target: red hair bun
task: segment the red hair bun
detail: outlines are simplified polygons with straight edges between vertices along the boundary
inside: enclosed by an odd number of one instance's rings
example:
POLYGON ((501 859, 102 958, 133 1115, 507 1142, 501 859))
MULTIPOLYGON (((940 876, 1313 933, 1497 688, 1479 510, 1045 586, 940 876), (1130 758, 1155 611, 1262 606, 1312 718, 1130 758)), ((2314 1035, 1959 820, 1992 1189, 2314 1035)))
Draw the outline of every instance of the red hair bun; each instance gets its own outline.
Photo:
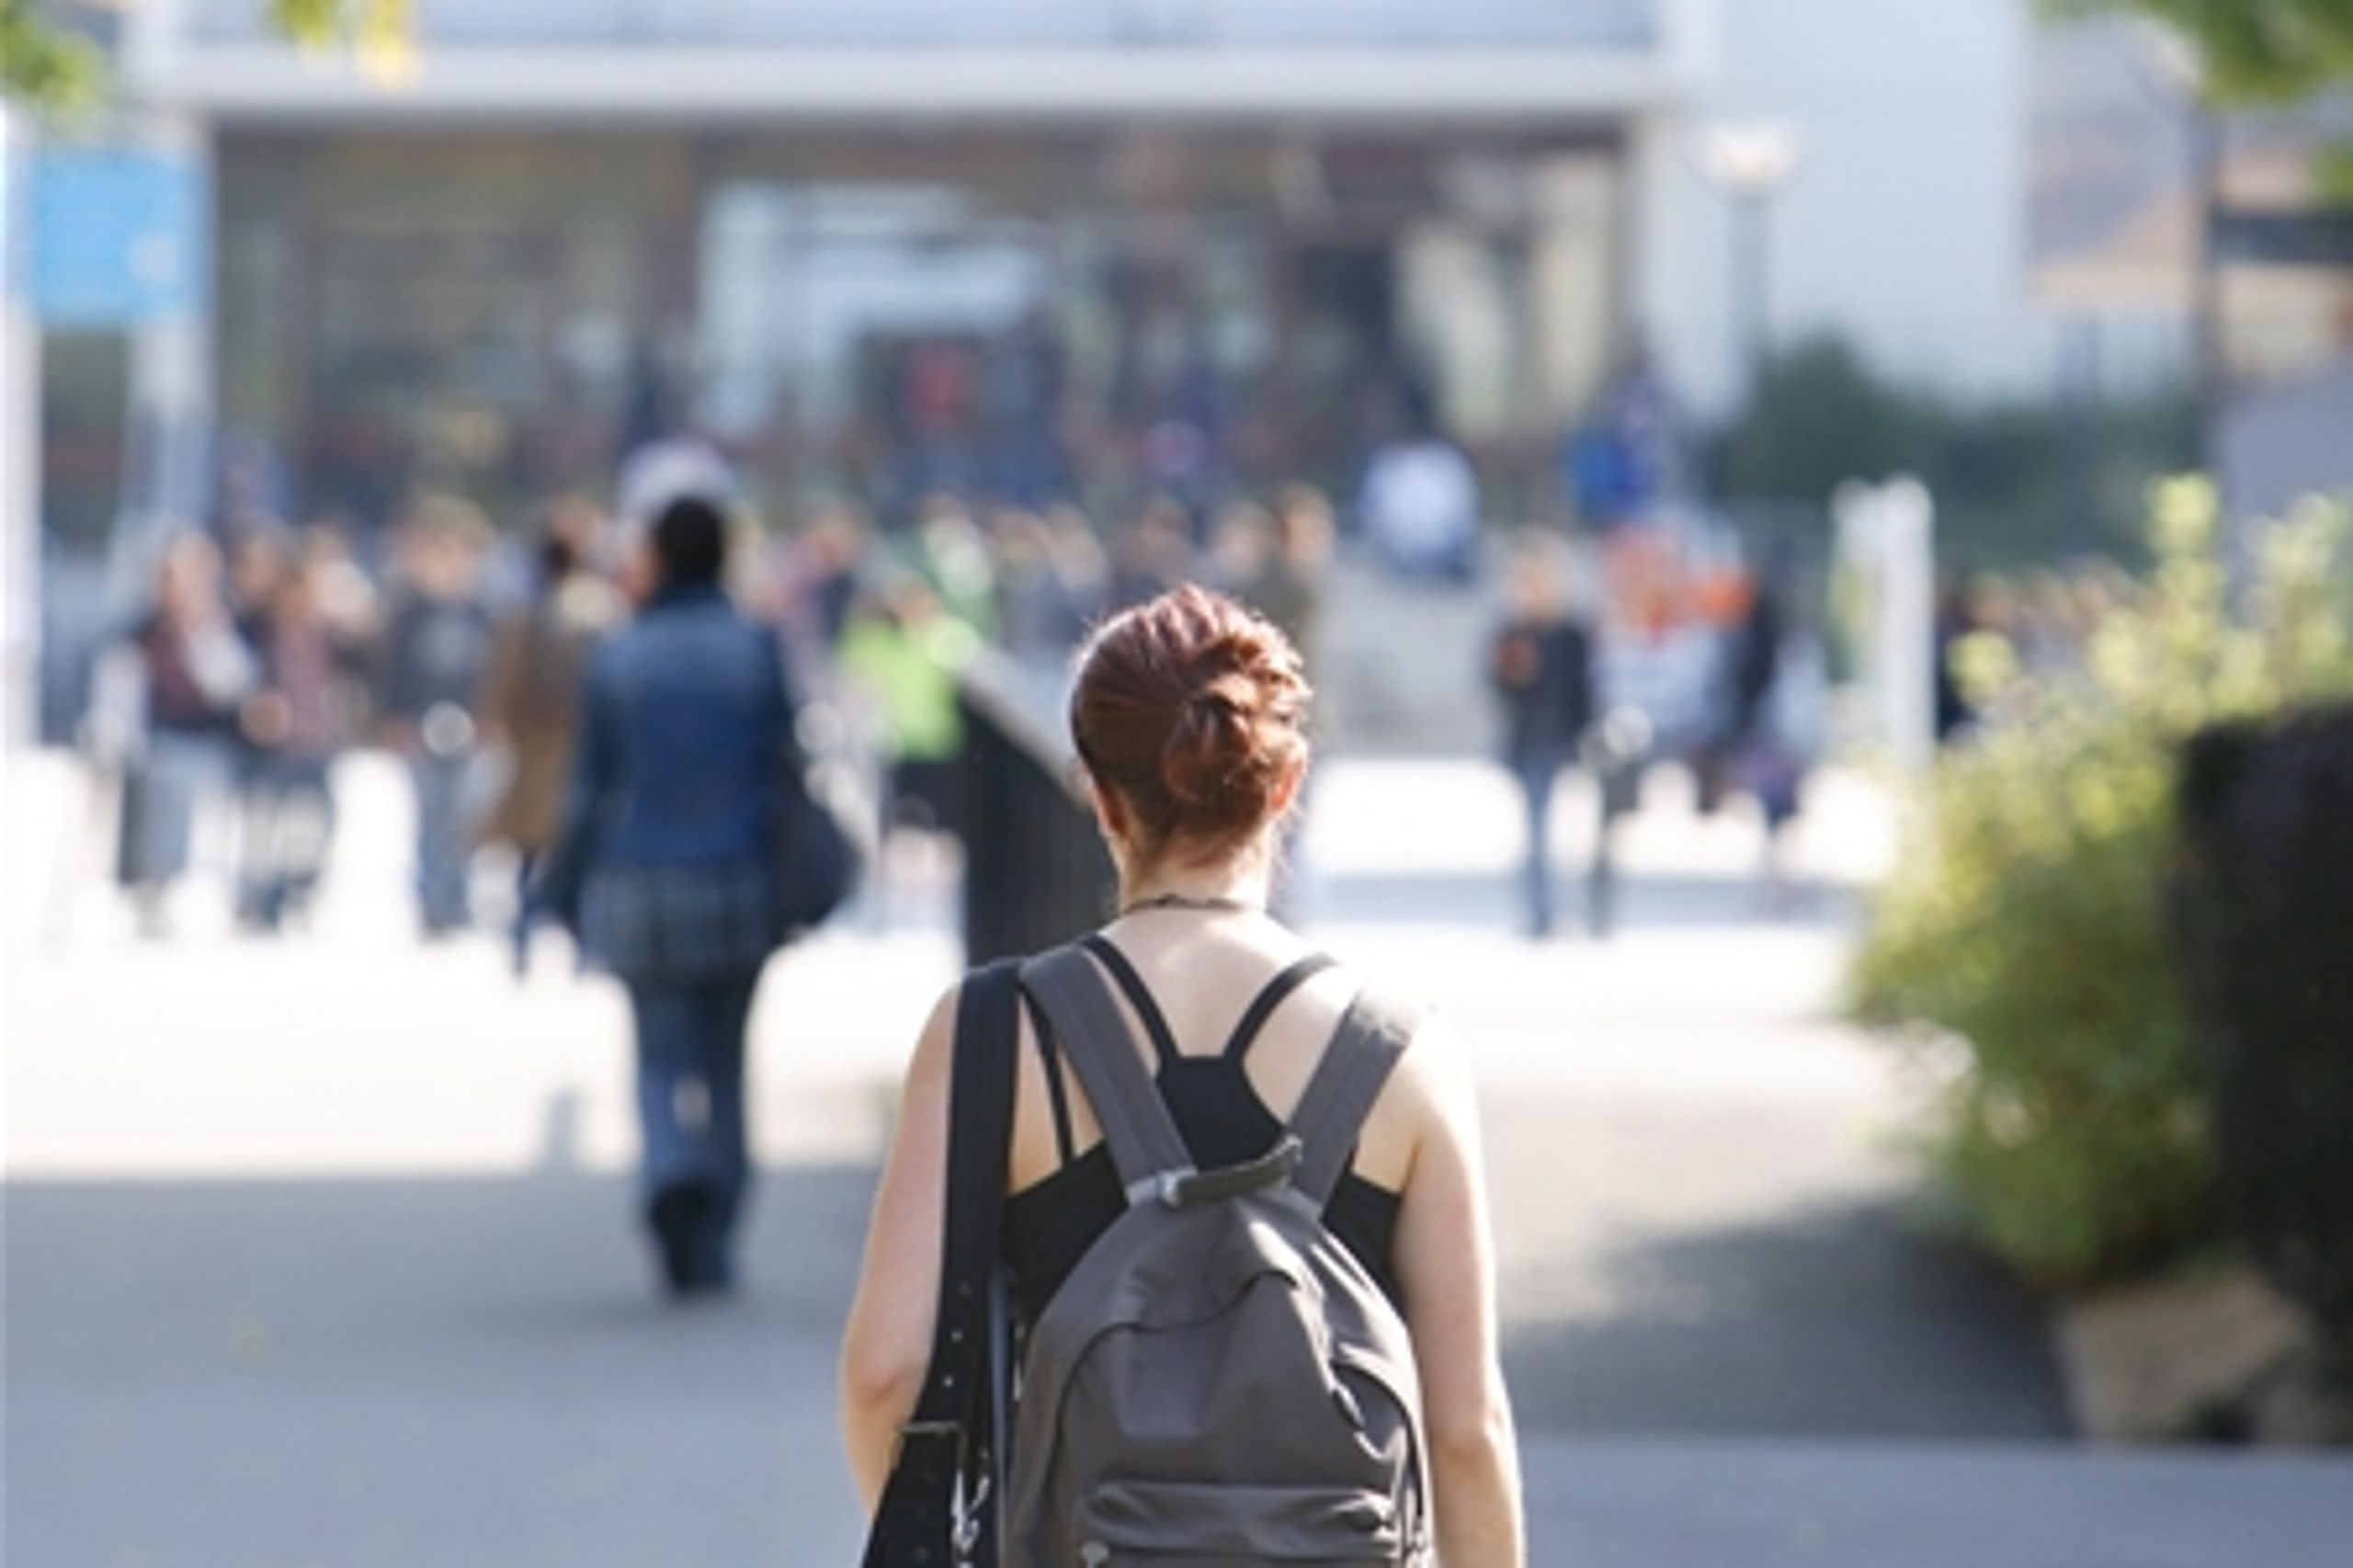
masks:
POLYGON ((1151 856, 1178 844, 1207 860, 1245 845, 1272 824, 1285 783, 1306 760, 1307 745, 1302 725, 1309 693, 1298 653, 1278 628, 1227 597, 1189 585, 1118 615, 1097 631, 1081 653, 1070 721, 1078 755, 1098 784, 1114 790, 1133 818, 1139 847, 1151 856))

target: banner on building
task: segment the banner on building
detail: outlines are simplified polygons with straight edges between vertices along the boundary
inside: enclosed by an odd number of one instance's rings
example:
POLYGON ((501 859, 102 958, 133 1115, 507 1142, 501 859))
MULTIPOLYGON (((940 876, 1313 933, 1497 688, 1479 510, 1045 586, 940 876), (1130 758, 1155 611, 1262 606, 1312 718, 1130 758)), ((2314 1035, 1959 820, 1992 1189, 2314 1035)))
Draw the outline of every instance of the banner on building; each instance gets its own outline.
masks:
POLYGON ((125 147, 57 147, 41 149, 34 165, 30 206, 31 288, 34 309, 45 325, 61 328, 122 328, 194 314, 204 306, 206 196, 199 165, 183 154, 125 147))

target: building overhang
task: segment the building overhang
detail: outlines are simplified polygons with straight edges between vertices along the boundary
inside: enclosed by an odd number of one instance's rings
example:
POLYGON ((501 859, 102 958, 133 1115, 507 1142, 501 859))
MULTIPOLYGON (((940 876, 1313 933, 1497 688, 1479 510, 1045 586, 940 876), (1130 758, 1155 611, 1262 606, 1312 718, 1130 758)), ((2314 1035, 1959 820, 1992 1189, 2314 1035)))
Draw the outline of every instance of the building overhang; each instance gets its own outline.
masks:
POLYGON ((1149 49, 1116 48, 982 49, 453 48, 428 51, 397 82, 367 73, 346 57, 307 56, 278 44, 192 45, 178 41, 131 54, 129 79, 142 103, 213 120, 385 127, 489 122, 1023 121, 1298 122, 1543 124, 1626 119, 1672 108, 1688 97, 1692 74, 1675 52, 1565 49, 1149 49))

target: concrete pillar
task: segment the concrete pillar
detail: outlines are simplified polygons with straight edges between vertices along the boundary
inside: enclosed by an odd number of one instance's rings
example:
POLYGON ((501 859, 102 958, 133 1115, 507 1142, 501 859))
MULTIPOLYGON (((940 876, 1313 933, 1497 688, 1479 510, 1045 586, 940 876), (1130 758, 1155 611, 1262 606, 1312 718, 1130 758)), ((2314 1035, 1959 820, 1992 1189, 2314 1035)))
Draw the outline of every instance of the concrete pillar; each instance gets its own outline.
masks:
POLYGON ((41 342, 31 298, 29 215, 33 137, 31 119, 12 105, 0 102, 0 648, 5 650, 5 671, 0 679, 0 744, 12 751, 30 743, 38 733, 40 627, 40 544, 41 342))
POLYGON ((1535 222, 1529 260, 1533 372, 1540 423, 1547 435, 1554 435, 1585 413, 1626 338, 1620 293, 1622 177, 1617 165, 1597 155, 1575 154, 1545 159, 1533 174, 1535 222))
POLYGON ((182 116, 158 116, 140 120, 135 134, 142 145, 188 160, 196 172, 203 216, 187 264, 196 268, 199 285, 189 310, 137 324, 130 334, 130 407, 127 429, 131 456, 109 570, 117 593, 134 592, 142 583, 157 540, 174 530, 204 523, 210 510, 216 420, 213 320, 215 251, 210 138, 202 122, 182 116))

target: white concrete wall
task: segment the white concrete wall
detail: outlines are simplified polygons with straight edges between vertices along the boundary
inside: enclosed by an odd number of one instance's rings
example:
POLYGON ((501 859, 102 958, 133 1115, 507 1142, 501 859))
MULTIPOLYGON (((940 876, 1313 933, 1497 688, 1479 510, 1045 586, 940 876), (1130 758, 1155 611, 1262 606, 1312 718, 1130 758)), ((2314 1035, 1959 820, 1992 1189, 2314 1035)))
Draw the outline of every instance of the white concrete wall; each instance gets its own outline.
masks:
POLYGON ((1822 331, 1848 335, 1884 370, 1966 394, 2041 390, 2052 384, 2055 340, 2030 298, 2028 280, 2028 102, 2031 36, 2029 0, 1714 0, 1699 87, 1684 115, 1648 122, 1636 140, 1646 185, 1638 308, 1688 401, 1708 414, 1728 407, 1743 385, 1725 202, 1699 175, 1694 138, 1708 123, 1771 118, 1793 124, 1804 144, 1803 166, 1775 211, 1772 308, 1775 339, 1783 345, 1822 331))

